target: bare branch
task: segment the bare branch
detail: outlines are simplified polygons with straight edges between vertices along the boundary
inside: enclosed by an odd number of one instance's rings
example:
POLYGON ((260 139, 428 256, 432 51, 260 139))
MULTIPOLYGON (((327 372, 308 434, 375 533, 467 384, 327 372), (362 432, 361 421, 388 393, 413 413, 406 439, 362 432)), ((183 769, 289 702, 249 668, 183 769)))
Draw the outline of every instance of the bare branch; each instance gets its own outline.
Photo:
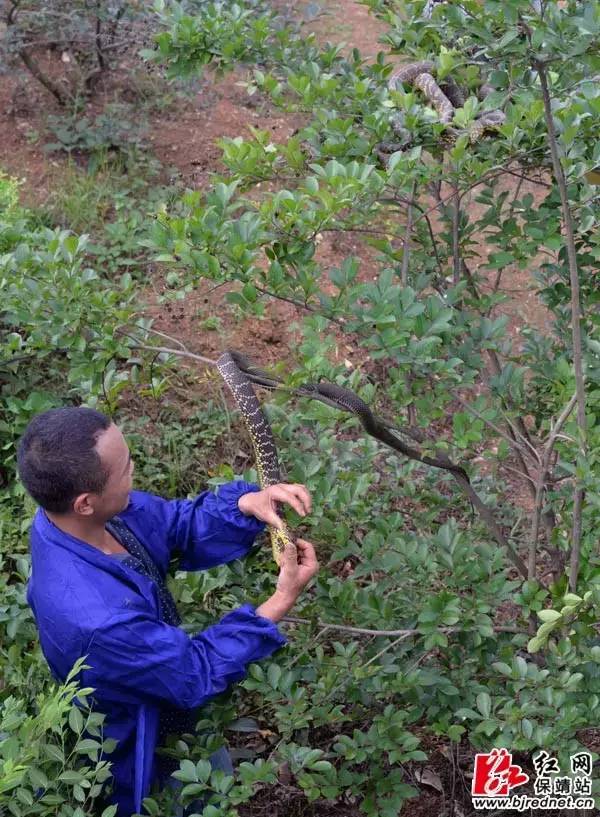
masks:
MULTIPOLYGON (((410 203, 407 210, 407 218, 405 235, 403 245, 403 252, 401 272, 401 283, 403 287, 407 287, 407 278, 409 265, 410 247, 410 240, 412 231, 413 219, 413 205, 410 203)), ((411 199, 414 199, 416 195, 416 182, 414 182, 412 188, 411 195, 411 199)))
MULTIPOLYGON (((474 408, 468 404, 457 394, 453 394, 454 399, 468 412, 482 421, 497 434, 508 443, 513 450, 521 455, 532 455, 529 451, 521 446, 514 437, 510 436, 502 431, 496 424, 486 418, 474 408)), ((539 463, 539 457, 536 450, 533 451, 539 463)), ((526 475, 528 476, 528 471, 526 475)))
POLYGON ((544 446, 541 463, 535 488, 535 502, 532 520, 532 529, 529 547, 528 568, 528 575, 531 580, 535 577, 537 549, 540 519, 548 472, 553 449, 561 430, 577 401, 576 391, 561 413, 544 446))
POLYGON ((30 72, 55 98, 62 108, 66 102, 66 96, 60 86, 56 83, 41 70, 36 62, 29 54, 26 49, 21 49, 18 53, 22 61, 30 72))
POLYGON ((461 261, 460 257, 459 236, 460 210, 460 198, 457 185, 454 185, 454 194, 452 198, 452 245, 453 267, 453 284, 457 286, 460 280, 461 261))
MULTIPOLYGON (((582 449, 585 455, 587 445, 586 399, 581 338, 581 308, 579 288, 579 278, 574 230, 566 180, 559 153, 546 67, 541 61, 534 61, 533 67, 537 70, 540 81, 550 150, 554 175, 560 195, 571 288, 571 312, 573 356, 577 403, 577 423, 581 439, 582 449)), ((573 593, 576 588, 579 569, 582 525, 583 490, 576 481, 574 501, 572 532, 572 543, 569 586, 573 593)))
MULTIPOLYGON (((427 635, 416 629, 381 630, 375 629, 361 628, 324 622, 320 621, 315 622, 319 627, 351 633, 359 635, 367 635, 372 636, 406 638, 418 635, 427 635)), ((494 632, 519 633, 526 634, 526 631, 517 627, 505 625, 493 626, 494 632)), ((286 616, 281 619, 282 622, 297 624, 313 624, 312 620, 291 616, 286 616)), ((439 628, 439 632, 447 633, 460 632, 460 628, 454 627, 439 628)))
POLYGON ((17 11, 22 0, 13 0, 6 19, 6 23, 7 27, 12 25, 14 23, 17 11))

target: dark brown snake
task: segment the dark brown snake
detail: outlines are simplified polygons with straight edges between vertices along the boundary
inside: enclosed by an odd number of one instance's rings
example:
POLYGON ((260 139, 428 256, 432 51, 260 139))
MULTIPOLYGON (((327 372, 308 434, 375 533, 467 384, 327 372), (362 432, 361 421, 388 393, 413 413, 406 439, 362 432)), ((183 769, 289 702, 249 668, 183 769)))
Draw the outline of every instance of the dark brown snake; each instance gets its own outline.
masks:
MULTIPOLYGON (((462 467, 453 463, 443 452, 437 452, 435 456, 423 455, 420 450, 404 441, 400 435, 410 434, 417 443, 425 441, 414 428, 407 432, 401 431, 374 414, 366 403, 351 390, 329 382, 303 384, 294 388, 286 386, 281 380, 260 368, 239 352, 229 350, 218 358, 216 366, 221 376, 232 392, 250 434, 255 454, 259 482, 262 488, 281 482, 281 476, 276 445, 271 428, 251 385, 256 384, 271 390, 280 389, 295 395, 317 400, 334 408, 354 414, 368 434, 410 458, 451 472, 458 478, 468 481, 468 476, 462 467)), ((288 528, 281 530, 270 528, 273 557, 279 565, 285 548, 294 547, 293 538, 288 528)))

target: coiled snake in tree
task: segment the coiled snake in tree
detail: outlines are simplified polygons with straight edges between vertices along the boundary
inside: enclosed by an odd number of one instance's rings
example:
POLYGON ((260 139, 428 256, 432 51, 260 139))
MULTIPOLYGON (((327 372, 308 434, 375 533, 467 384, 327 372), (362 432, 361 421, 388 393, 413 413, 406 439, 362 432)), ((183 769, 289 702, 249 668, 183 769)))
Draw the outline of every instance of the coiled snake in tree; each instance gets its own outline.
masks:
MULTIPOLYGON (((488 131, 496 131, 506 122, 506 116, 501 109, 479 112, 476 117, 464 130, 450 125, 456 112, 465 105, 468 93, 456 83, 451 75, 438 82, 434 76, 437 70, 435 62, 428 60, 398 66, 388 78, 388 88, 392 91, 400 91, 405 84, 418 89, 437 112, 439 121, 445 126, 444 135, 439 142, 443 145, 445 138, 455 139, 462 133, 466 133, 471 144, 475 143, 488 131)), ((388 156, 392 152, 406 149, 412 144, 413 136, 404 124, 404 112, 398 111, 390 118, 390 126, 398 140, 381 142, 376 146, 375 151, 385 166, 388 156)), ((484 102, 495 89, 484 80, 478 90, 479 100, 484 102)))

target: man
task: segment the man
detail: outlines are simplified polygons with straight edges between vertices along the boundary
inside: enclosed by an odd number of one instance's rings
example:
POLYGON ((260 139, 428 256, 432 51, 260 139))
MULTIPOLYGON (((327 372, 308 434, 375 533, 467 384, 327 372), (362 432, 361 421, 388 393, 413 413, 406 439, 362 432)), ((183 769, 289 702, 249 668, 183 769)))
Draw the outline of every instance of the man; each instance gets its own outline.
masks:
POLYGON ((121 430, 100 412, 82 406, 49 410, 33 418, 19 443, 17 457, 19 477, 39 507, 34 519, 31 536, 32 571, 27 596, 38 626, 42 650, 55 678, 62 682, 79 656, 86 656, 81 684, 95 689, 96 709, 106 714, 104 736, 119 741, 112 755, 113 797, 121 816, 139 810, 153 780, 169 777, 155 755, 156 746, 169 732, 192 731, 197 718, 194 710, 245 676, 248 663, 268 657, 287 642, 275 624, 288 612, 319 567, 312 544, 298 539, 298 559, 288 557, 283 563, 273 595, 256 608, 248 602, 224 616, 219 622, 190 638, 182 629, 174 601, 164 583, 170 559, 178 554, 182 570, 201 570, 245 556, 266 524, 281 526, 275 502, 289 503, 302 517, 311 511, 311 497, 303 485, 281 484, 262 490, 257 485, 237 480, 221 486, 216 494, 207 490, 192 500, 167 500, 132 488, 133 462, 121 430))

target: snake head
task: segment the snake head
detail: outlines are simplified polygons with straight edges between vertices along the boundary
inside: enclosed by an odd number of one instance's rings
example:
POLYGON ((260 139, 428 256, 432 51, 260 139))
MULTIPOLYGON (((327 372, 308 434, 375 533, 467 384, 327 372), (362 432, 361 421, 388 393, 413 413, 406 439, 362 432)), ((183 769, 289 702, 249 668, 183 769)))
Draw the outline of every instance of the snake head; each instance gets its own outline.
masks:
POLYGON ((250 359, 241 353, 233 350, 227 350, 227 352, 234 362, 238 369, 246 375, 252 382, 267 388, 275 388, 282 382, 277 378, 254 364, 250 359))

